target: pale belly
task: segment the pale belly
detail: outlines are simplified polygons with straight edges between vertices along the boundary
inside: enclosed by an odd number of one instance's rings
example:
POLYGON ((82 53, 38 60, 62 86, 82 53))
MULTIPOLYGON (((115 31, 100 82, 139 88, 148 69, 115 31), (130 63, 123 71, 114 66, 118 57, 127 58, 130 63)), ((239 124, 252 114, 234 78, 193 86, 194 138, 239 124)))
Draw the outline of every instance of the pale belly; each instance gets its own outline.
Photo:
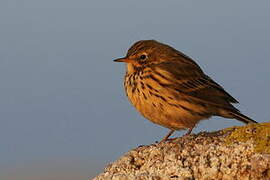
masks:
MULTIPOLYGON (((147 119, 155 123, 173 130, 179 130, 194 127, 200 120, 209 118, 212 115, 207 113, 210 109, 203 105, 199 105, 199 103, 190 102, 189 100, 182 100, 183 98, 178 94, 173 94, 172 90, 161 84, 167 84, 171 82, 161 77, 156 76, 151 78, 151 69, 146 69, 138 73, 134 73, 126 74, 124 84, 126 93, 130 101, 141 114, 147 119)), ((133 66, 128 66, 128 70, 132 71, 133 66)))
POLYGON ((170 129, 177 130, 185 129, 194 127, 200 120, 209 118, 204 115, 200 115, 199 112, 205 110, 203 108, 185 101, 177 102, 173 99, 163 98, 158 97, 144 90, 144 96, 140 88, 132 93, 132 89, 126 89, 127 95, 130 101, 141 114, 147 119, 151 121, 156 124, 163 126, 170 129))

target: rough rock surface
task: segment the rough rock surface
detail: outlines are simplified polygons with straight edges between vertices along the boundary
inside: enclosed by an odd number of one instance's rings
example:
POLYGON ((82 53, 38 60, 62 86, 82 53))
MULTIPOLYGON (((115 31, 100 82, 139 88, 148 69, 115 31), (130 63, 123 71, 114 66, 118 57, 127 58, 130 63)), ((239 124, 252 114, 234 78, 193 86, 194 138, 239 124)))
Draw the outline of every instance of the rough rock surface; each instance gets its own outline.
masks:
POLYGON ((148 179, 157 180, 192 180, 196 179, 203 180, 235 180, 233 179, 242 180, 270 180, 270 123, 264 123, 260 124, 252 124, 242 127, 234 127, 215 132, 209 133, 205 132, 186 136, 162 143, 149 145, 145 146, 141 146, 128 152, 115 162, 107 166, 104 172, 93 179, 96 180, 102 180, 106 179, 119 180, 144 180, 148 179))

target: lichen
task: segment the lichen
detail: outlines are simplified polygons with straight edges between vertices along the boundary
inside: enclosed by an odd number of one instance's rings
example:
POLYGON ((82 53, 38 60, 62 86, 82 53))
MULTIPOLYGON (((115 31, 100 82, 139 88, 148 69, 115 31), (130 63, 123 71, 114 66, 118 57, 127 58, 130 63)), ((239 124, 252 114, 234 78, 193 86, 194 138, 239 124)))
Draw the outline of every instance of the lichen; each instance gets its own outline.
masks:
POLYGON ((228 128, 223 130, 224 132, 228 132, 228 136, 224 139, 226 144, 228 145, 232 144, 236 142, 242 142, 246 143, 251 141, 254 144, 255 152, 262 153, 270 153, 270 122, 266 123, 254 124, 249 124, 245 126, 228 128))

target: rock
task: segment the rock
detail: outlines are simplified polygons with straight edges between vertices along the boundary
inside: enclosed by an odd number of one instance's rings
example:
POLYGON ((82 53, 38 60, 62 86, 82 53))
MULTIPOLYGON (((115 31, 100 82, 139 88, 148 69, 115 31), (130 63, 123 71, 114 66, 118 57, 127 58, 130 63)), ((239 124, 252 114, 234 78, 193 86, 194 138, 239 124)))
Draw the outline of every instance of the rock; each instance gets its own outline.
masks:
POLYGON ((270 180, 270 123, 263 123, 259 124, 251 124, 241 127, 234 127, 211 133, 207 132, 203 132, 198 134, 194 134, 178 138, 163 143, 141 146, 128 152, 119 159, 106 167, 104 172, 93 179, 96 180, 102 180, 106 179, 119 180, 144 180, 148 179, 155 180, 192 180, 196 179, 203 180, 253 180, 257 179, 264 180, 270 180))

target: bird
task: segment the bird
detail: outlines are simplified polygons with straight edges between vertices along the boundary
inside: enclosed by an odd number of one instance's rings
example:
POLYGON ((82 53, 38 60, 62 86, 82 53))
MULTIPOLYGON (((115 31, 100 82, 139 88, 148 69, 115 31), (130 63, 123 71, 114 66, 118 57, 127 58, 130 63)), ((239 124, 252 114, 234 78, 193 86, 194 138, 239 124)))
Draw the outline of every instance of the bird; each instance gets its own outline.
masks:
POLYGON ((154 123, 169 129, 169 133, 159 142, 170 140, 169 137, 176 131, 183 130, 187 130, 186 136, 190 134, 197 123, 203 120, 208 119, 213 116, 220 116, 226 118, 235 119, 245 123, 257 123, 256 121, 241 113, 233 104, 239 102, 223 89, 224 88, 203 72, 199 65, 191 58, 183 53, 168 45, 155 40, 141 40, 136 42, 129 48, 125 57, 120 58, 113 60, 116 62, 122 62, 126 63, 126 73, 124 79, 124 88, 127 96, 130 102, 142 116, 154 123))

